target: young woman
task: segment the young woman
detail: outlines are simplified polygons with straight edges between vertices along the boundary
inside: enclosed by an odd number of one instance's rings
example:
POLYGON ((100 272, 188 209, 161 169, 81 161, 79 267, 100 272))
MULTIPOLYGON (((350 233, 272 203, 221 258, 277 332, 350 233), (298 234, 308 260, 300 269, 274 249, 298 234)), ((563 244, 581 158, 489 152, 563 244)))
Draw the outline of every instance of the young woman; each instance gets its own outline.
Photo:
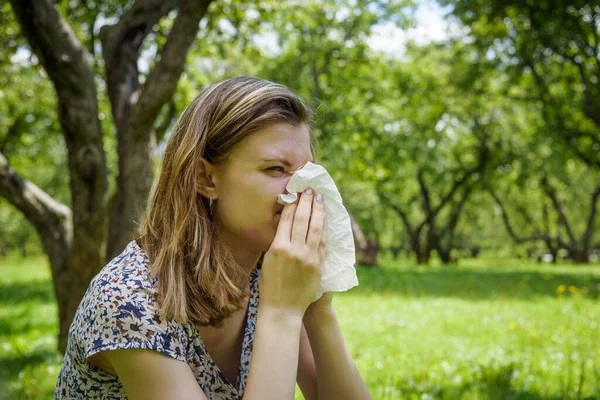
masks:
POLYGON ((327 239, 323 199, 308 188, 295 203, 281 207, 277 202, 278 194, 285 193, 289 177, 308 161, 314 161, 315 142, 310 131, 311 112, 296 95, 281 85, 257 78, 239 77, 220 82, 204 90, 182 113, 168 141, 159 178, 152 191, 138 236, 92 280, 70 327, 68 345, 54 395, 59 399, 197 399, 293 399, 297 381, 306 399, 371 399, 346 346, 332 304, 332 293, 325 293, 318 301, 311 303, 318 288, 327 239))

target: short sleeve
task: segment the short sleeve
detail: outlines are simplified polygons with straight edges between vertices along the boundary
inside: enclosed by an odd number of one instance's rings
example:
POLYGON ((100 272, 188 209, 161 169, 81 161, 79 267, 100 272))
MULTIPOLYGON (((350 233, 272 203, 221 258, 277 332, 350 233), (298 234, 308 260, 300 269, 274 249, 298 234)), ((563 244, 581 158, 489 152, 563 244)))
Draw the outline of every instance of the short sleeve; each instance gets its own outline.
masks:
POLYGON ((81 319, 77 324, 80 331, 77 336, 86 359, 96 353, 107 350, 129 349, 133 348, 153 350, 181 361, 186 361, 187 337, 185 327, 174 321, 161 321, 158 315, 157 292, 155 282, 149 275, 147 268, 125 260, 121 260, 94 278, 82 302, 82 312, 78 315, 81 319))

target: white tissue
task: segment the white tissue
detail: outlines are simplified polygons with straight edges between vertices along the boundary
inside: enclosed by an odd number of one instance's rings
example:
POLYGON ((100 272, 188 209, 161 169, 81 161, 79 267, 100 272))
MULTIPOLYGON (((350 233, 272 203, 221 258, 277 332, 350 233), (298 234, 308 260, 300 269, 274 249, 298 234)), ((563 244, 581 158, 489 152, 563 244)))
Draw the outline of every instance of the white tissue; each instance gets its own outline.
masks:
POLYGON ((325 212, 327 216, 328 240, 323 272, 318 293, 314 300, 318 300, 324 292, 345 291, 358 285, 358 281, 355 268, 355 247, 350 218, 343 204, 341 196, 333 180, 324 167, 309 162, 293 174, 286 188, 289 194, 279 194, 278 199, 279 204, 293 203, 297 198, 299 193, 303 192, 307 187, 311 187, 316 194, 320 194, 324 197, 325 212))

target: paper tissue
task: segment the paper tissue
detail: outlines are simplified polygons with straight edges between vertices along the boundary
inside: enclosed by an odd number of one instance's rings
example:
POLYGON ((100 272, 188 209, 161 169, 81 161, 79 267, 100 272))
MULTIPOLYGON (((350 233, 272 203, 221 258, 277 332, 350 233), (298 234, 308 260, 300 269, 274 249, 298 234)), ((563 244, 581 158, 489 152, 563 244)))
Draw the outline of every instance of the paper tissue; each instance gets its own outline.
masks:
POLYGON ((317 194, 322 194, 324 200, 325 212, 327 216, 328 240, 323 272, 318 293, 314 300, 318 300, 324 292, 345 291, 358 285, 358 281, 355 268, 355 248, 350 218, 342 202, 342 198, 333 180, 323 166, 309 162, 300 169, 296 171, 290 179, 286 188, 289 194, 279 194, 278 199, 279 204, 293 203, 297 198, 307 187, 311 187, 317 194))

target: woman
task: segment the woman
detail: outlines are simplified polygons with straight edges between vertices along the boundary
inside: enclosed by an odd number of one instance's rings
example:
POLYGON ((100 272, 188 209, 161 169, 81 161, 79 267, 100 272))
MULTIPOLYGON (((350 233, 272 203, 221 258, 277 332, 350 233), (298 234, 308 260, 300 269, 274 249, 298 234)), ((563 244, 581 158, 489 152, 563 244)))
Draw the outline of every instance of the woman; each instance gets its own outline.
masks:
POLYGON ((137 237, 92 280, 69 330, 69 342, 55 391, 55 398, 114 399, 293 399, 296 380, 307 399, 371 399, 346 347, 332 304, 332 292, 311 304, 319 284, 327 237, 323 199, 308 188, 295 203, 279 206, 277 196, 285 191, 290 176, 308 161, 313 161, 314 141, 309 129, 311 113, 299 97, 283 86, 258 78, 242 77, 222 81, 204 90, 184 111, 169 138, 159 178, 154 187, 137 237))

